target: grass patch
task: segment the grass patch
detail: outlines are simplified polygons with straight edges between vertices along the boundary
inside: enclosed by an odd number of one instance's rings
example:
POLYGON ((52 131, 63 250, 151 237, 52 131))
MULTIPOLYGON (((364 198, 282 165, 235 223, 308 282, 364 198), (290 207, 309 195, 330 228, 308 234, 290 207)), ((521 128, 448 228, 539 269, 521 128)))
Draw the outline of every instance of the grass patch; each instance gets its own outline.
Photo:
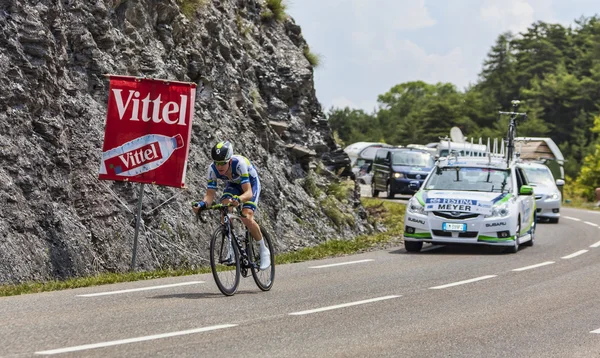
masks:
POLYGON ((314 198, 318 198, 320 197, 322 193, 321 189, 318 188, 314 175, 311 171, 304 179, 302 183, 302 186, 309 195, 314 198))
MULTIPOLYGON (((371 235, 362 235, 352 240, 330 240, 316 246, 302 249, 298 251, 283 253, 276 256, 275 261, 278 265, 352 254, 396 240, 402 235, 405 205, 400 203, 386 202, 371 198, 362 198, 361 201, 365 209, 369 212, 370 220, 386 225, 387 231, 371 235)), ((127 282, 160 278, 211 273, 210 267, 201 267, 194 269, 160 270, 149 272, 111 273, 100 274, 95 276, 69 279, 64 281, 32 282, 10 285, 0 285, 0 296, 9 296, 94 286, 123 282, 127 282)))
POLYGON ((281 0, 266 0, 263 11, 262 10, 261 16, 263 20, 268 21, 275 20, 279 22, 282 22, 286 20, 287 16, 285 12, 287 5, 281 0))
POLYGON ((354 189, 354 183, 351 181, 341 181, 343 182, 336 183, 334 182, 329 185, 326 191, 327 195, 331 195, 340 201, 347 201, 351 191, 354 189))
POLYGON ((311 52, 309 46, 305 46, 303 52, 305 57, 311 65, 312 67, 317 68, 321 63, 321 56, 318 54, 311 52))
POLYGON ((330 240, 313 247, 306 248, 293 252, 282 253, 276 256, 276 264, 282 264, 293 263, 326 258, 330 257, 347 255, 362 251, 379 245, 391 242, 401 236, 403 232, 403 227, 405 206, 404 204, 389 202, 383 202, 377 199, 371 199, 363 198, 361 200, 365 208, 370 214, 376 216, 375 220, 387 225, 388 231, 371 235, 362 235, 352 240, 330 240))
POLYGON ((339 228, 346 224, 353 226, 355 225, 355 221, 354 217, 350 214, 342 212, 338 207, 338 201, 332 196, 328 196, 324 199, 320 203, 326 216, 330 218, 333 223, 339 228))
POLYGON ((190 18, 194 16, 196 10, 207 5, 208 4, 208 0, 177 0, 177 4, 178 4, 180 8, 182 13, 188 18, 190 18))
POLYGON ((259 100, 260 98, 260 94, 257 88, 254 87, 249 90, 249 94, 252 99, 253 103, 253 107, 256 111, 257 110, 261 107, 259 100))
POLYGON ((235 20, 237 27, 239 31, 243 36, 247 38, 252 28, 252 24, 245 25, 242 16, 238 13, 237 12, 235 20))

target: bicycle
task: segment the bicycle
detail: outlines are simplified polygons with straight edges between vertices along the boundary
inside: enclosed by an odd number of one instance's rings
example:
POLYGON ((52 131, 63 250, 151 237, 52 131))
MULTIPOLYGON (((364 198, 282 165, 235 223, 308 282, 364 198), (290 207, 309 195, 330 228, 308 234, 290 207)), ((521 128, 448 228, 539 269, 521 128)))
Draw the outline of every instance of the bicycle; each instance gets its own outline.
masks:
MULTIPOLYGON (((498 114, 501 115, 510 115, 510 119, 509 126, 506 139, 507 147, 507 165, 513 160, 514 150, 514 139, 516 135, 517 124, 517 120, 521 117, 526 120, 528 114, 519 112, 507 112, 499 111, 498 114)), ((515 109, 518 106, 520 102, 519 100, 510 101, 515 109)))
POLYGON ((240 282, 240 276, 248 277, 250 272, 257 286, 263 291, 271 290, 275 275, 275 266, 274 249, 268 232, 260 227, 263 238, 270 252, 271 265, 264 271, 260 271, 260 257, 258 245, 239 217, 244 217, 239 206, 235 207, 230 204, 215 204, 207 208, 198 211, 198 218, 203 222, 207 222, 202 218, 201 211, 216 210, 221 212, 222 222, 212 235, 210 245, 210 261, 212 273, 219 290, 226 296, 231 296, 235 294, 240 282), (236 209, 237 215, 230 212, 231 207, 236 209), (244 228, 244 233, 239 229, 244 228))

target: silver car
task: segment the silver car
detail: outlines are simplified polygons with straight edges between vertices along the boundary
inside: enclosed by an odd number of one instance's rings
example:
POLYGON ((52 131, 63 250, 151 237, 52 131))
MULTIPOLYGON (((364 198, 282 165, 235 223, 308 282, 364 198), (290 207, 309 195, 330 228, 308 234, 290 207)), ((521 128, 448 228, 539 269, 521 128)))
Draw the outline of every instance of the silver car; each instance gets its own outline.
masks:
POLYGON ((555 180, 550 169, 545 165, 540 163, 526 162, 518 165, 524 170, 530 185, 534 187, 534 192, 536 200, 537 214, 538 219, 545 219, 552 223, 558 223, 560 216, 560 210, 562 199, 561 192, 557 186, 564 185, 564 180, 560 179, 555 180))

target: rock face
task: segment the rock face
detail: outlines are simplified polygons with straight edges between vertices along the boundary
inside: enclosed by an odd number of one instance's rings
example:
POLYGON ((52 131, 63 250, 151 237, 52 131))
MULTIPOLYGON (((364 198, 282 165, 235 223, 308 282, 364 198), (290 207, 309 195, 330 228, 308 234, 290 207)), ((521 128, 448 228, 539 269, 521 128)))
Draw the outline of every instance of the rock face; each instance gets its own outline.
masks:
POLYGON ((302 53, 306 45, 299 27, 289 18, 281 22, 263 19, 264 4, 257 0, 63 0, 0 0, 0 283, 69 278, 109 271, 128 271, 131 261, 136 205, 141 184, 98 181, 97 176, 104 133, 108 85, 105 73, 197 82, 198 88, 185 190, 146 185, 143 200, 143 226, 139 234, 137 270, 207 265, 209 240, 218 218, 214 217, 206 225, 194 220, 189 203, 204 196, 210 149, 217 140, 227 139, 235 143, 235 152, 247 156, 259 169, 263 188, 257 218, 271 232, 278 253, 336 238, 350 238, 372 230, 350 200, 327 195, 327 188, 336 180, 313 172, 316 156, 335 147, 314 91, 312 67, 302 53))

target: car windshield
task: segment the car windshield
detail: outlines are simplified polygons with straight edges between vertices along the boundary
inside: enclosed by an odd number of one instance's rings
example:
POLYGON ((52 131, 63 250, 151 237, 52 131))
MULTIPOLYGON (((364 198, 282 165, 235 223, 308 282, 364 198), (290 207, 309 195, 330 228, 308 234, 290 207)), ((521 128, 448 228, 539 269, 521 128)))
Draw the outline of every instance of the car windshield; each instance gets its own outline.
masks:
POLYGON ((447 190, 479 191, 488 192, 511 192, 511 187, 510 172, 507 170, 488 168, 470 167, 447 167, 437 169, 432 172, 425 186, 426 189, 447 190))
POLYGON ((394 153, 392 160, 392 165, 397 165, 419 167, 426 167, 430 168, 433 167, 434 163, 433 157, 430 153, 417 151, 407 151, 403 150, 394 153))
POLYGON ((540 167, 524 167, 528 181, 531 183, 539 185, 551 185, 555 182, 552 174, 548 168, 540 167))

